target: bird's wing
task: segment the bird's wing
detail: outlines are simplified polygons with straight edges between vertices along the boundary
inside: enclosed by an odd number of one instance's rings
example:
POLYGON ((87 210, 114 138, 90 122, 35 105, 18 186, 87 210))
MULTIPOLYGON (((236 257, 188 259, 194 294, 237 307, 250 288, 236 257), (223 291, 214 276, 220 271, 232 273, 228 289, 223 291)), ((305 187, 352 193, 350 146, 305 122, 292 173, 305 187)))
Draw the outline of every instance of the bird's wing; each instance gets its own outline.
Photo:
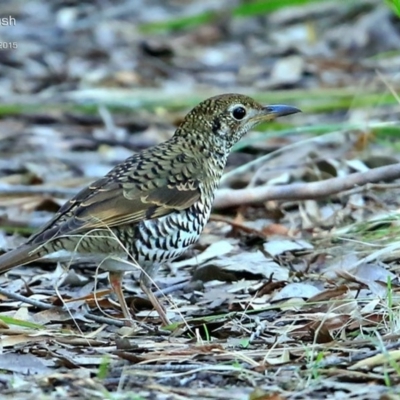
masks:
POLYGON ((67 235, 83 233, 98 228, 108 228, 128 224, 133 224, 145 219, 154 219, 168 214, 176 210, 184 210, 200 199, 200 178, 203 173, 200 163, 185 154, 163 154, 163 159, 155 163, 140 156, 134 156, 115 168, 103 178, 84 189, 62 207, 52 220, 47 223, 43 228, 29 239, 28 244, 41 244, 48 240, 67 235))

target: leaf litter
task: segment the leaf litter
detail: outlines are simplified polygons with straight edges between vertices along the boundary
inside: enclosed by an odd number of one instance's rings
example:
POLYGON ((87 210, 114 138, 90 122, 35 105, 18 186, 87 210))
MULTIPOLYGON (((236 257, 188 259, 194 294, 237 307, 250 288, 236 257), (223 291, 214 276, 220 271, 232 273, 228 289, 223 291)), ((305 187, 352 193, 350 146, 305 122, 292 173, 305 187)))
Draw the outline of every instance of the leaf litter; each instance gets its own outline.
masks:
MULTIPOLYGON (((0 390, 3 398, 139 398, 254 399, 397 398, 399 378, 399 244, 399 188, 384 182, 368 188, 358 188, 317 200, 273 200, 227 209, 218 208, 198 243, 179 260, 163 267, 155 281, 173 325, 161 330, 158 318, 142 295, 138 283, 139 270, 126 275, 124 282, 125 295, 138 323, 133 327, 122 326, 120 308, 111 294, 105 273, 97 273, 96 266, 75 261, 68 269, 69 260, 45 260, 15 269, 0 278, 0 390)), ((3 89, 1 105, 22 104, 15 112, 2 112, 0 128, 0 249, 14 248, 55 213, 68 197, 132 153, 167 139, 189 107, 208 95, 229 90, 271 95, 264 101, 291 102, 305 110, 278 134, 268 136, 260 131, 249 134, 230 158, 222 188, 247 188, 319 181, 398 163, 396 135, 384 132, 397 127, 386 123, 397 116, 398 104, 383 98, 383 84, 373 72, 377 68, 396 87, 399 33, 393 14, 378 1, 362 1, 345 6, 335 1, 279 9, 270 14, 241 18, 230 15, 228 2, 204 2, 202 10, 218 8, 215 19, 196 27, 149 34, 143 33, 147 23, 195 14, 199 12, 198 2, 190 1, 180 10, 156 2, 136 9, 143 2, 119 1, 115 5, 82 3, 49 5, 38 0, 30 3, 32 13, 23 12, 20 2, 7 2, 7 12, 18 17, 17 29, 4 31, 5 40, 18 41, 19 51, 1 52, 6 70, 0 77, 3 89), (56 32, 62 31, 65 49, 57 51, 56 32), (369 103, 362 103, 371 93, 380 95, 369 103), (91 112, 86 107, 94 98, 96 106, 91 112), (317 137, 311 127, 316 126, 324 134, 317 137)))

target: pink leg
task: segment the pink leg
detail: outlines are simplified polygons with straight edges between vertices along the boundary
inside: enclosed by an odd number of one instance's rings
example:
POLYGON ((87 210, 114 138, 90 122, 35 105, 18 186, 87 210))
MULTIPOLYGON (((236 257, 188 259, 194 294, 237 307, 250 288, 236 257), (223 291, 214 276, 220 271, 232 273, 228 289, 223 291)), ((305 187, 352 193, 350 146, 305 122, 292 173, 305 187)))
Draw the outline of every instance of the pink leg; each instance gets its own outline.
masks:
POLYGON ((122 288, 122 284, 121 284, 124 273, 122 272, 109 272, 109 278, 111 286, 117 297, 123 314, 124 316, 128 321, 132 321, 132 318, 124 297, 122 288))

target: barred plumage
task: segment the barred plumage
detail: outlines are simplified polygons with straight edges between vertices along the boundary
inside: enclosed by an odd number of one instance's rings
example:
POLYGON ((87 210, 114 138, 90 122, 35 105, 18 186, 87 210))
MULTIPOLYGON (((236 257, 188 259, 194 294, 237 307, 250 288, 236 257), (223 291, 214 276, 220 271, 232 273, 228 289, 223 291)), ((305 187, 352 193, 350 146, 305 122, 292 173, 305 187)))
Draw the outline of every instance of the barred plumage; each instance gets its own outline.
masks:
POLYGON ((60 250, 65 250, 95 259, 103 269, 109 272, 111 284, 118 297, 125 318, 131 319, 121 288, 121 280, 124 272, 132 269, 132 265, 123 260, 131 257, 142 267, 141 286, 158 312, 164 324, 169 322, 162 307, 150 290, 151 280, 159 265, 180 255, 197 240, 209 218, 215 193, 232 146, 249 130, 260 122, 300 111, 293 107, 281 105, 264 107, 249 97, 237 94, 226 94, 203 101, 188 114, 171 139, 159 145, 135 154, 114 168, 105 176, 84 189, 62 207, 53 219, 21 246, 0 257, 0 273, 22 264, 26 264, 60 250))

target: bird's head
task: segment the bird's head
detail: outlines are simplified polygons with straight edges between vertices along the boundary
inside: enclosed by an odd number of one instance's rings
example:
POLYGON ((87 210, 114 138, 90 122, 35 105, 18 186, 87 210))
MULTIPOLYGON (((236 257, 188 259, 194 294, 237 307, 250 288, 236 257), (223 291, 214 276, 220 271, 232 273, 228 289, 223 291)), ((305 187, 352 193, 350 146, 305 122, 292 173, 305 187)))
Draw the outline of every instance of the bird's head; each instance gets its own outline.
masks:
POLYGON ((229 151, 233 145, 239 141, 248 131, 261 122, 274 120, 275 118, 301 112, 298 108, 286 105, 270 105, 266 106, 262 105, 253 99, 247 96, 239 94, 225 94, 209 98, 202 102, 191 110, 186 116, 176 133, 179 136, 189 136, 196 135, 204 141, 220 147, 223 152, 229 151))

